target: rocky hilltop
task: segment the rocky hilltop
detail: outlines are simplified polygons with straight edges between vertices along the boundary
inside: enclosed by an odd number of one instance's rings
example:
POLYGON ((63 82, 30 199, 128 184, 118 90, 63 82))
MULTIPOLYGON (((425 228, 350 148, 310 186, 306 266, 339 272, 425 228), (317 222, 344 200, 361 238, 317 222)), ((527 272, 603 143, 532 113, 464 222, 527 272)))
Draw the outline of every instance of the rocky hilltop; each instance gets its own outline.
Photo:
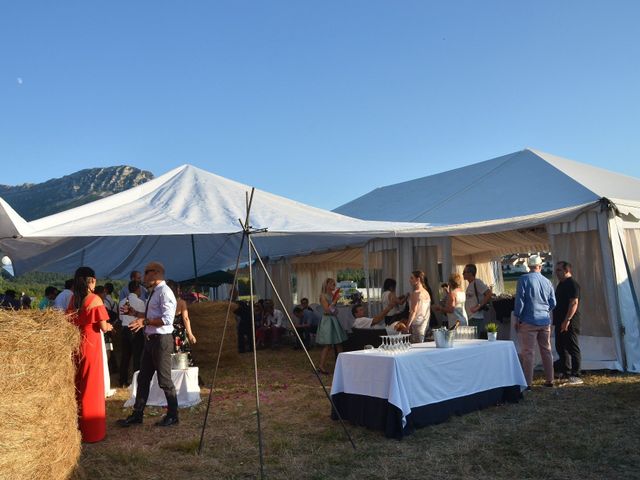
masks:
POLYGON ((84 204, 134 187, 154 178, 152 173, 129 166, 115 166, 113 167, 85 169, 61 178, 52 179, 42 183, 13 186, 0 185, 0 196, 6 201, 24 218, 29 221, 46 216, 84 204))

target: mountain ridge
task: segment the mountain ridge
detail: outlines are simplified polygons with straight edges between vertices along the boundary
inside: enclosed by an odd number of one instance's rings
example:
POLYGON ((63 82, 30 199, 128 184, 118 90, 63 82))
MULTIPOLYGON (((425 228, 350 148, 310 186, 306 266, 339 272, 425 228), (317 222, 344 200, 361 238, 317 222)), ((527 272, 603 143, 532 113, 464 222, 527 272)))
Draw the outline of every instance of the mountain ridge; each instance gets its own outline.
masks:
POLYGON ((16 186, 0 185, 0 196, 19 214, 26 220, 30 221, 79 206, 132 188, 155 178, 152 172, 125 165, 118 166, 87 168, 59 178, 54 178, 41 183, 24 183, 16 186))

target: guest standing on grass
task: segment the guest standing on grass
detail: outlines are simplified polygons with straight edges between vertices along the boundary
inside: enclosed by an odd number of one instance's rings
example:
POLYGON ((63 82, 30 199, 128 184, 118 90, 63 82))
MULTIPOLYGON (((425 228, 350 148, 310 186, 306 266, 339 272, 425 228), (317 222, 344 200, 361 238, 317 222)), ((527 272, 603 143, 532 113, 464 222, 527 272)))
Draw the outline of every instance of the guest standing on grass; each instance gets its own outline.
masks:
POLYGON ((141 362, 133 413, 126 418, 118 421, 119 426, 126 427, 143 422, 143 414, 149 394, 150 384, 154 374, 157 373, 158 386, 164 391, 166 397, 168 410, 162 420, 156 423, 156 426, 168 427, 179 423, 178 416, 178 404, 176 392, 171 375, 171 355, 174 349, 173 334, 173 325, 177 304, 175 296, 164 280, 165 270, 163 265, 158 262, 150 262, 144 270, 144 282, 150 289, 144 312, 128 307, 123 309, 122 313, 138 317, 128 326, 134 333, 144 328, 145 342, 141 362))
POLYGON ((93 293, 96 283, 95 272, 88 267, 80 267, 75 273, 72 289, 72 295, 67 310, 71 322, 79 328, 81 335, 81 343, 78 351, 74 358, 76 365, 76 373, 75 380, 79 419, 79 426, 84 442, 97 442, 105 438, 106 431, 105 384, 102 345, 102 337, 99 332, 109 332, 113 328, 108 322, 109 316, 100 297, 93 293))
POLYGON ((342 343, 347 340, 347 336, 345 332, 342 328, 338 320, 336 306, 340 296, 340 291, 336 289, 336 284, 335 280, 331 278, 327 278, 323 283, 320 298, 320 302, 323 309, 323 315, 318 327, 316 338, 316 343, 323 346, 321 353, 320 362, 318 369, 319 373, 329 374, 326 365, 328 353, 335 344, 337 354, 342 352, 342 343))
POLYGON ((562 380, 566 380, 569 384, 578 385, 584 383, 580 377, 581 361, 581 355, 578 337, 580 329, 580 314, 579 309, 580 287, 573 277, 571 264, 565 261, 561 261, 556 264, 555 270, 556 276, 559 282, 555 292, 557 305, 553 312, 553 321, 555 328, 555 344, 559 359, 560 376, 562 380))
POLYGON ((397 283, 395 279, 387 278, 383 283, 382 306, 382 310, 388 309, 386 307, 391 307, 385 317, 385 323, 388 325, 394 321, 395 316, 401 313, 400 306, 405 304, 406 300, 405 294, 400 296, 401 297, 396 296, 396 289, 397 283))
POLYGON ((537 255, 532 255, 528 261, 530 272, 520 277, 517 284, 514 309, 514 314, 517 319, 516 327, 521 348, 521 357, 523 370, 529 389, 532 383, 535 357, 534 349, 537 342, 543 364, 545 375, 545 386, 553 388, 553 359, 550 341, 550 327, 551 323, 550 312, 557 306, 553 286, 550 281, 541 274, 543 260, 537 255))
POLYGON ((449 328, 459 325, 467 326, 468 322, 465 307, 466 293, 461 289, 462 279, 459 273, 454 273, 449 276, 447 287, 448 287, 444 306, 437 305, 432 307, 437 311, 447 314, 447 320, 449 328))
POLYGON ((467 264, 463 270, 463 277, 468 283, 466 291, 465 306, 469 325, 477 328, 479 338, 487 338, 485 312, 488 311, 490 302, 492 297, 492 289, 488 286, 480 279, 476 277, 478 267, 474 264, 467 264))
MULTIPOLYGON (((129 367, 131 362, 133 365, 133 372, 140 370, 140 361, 144 345, 144 332, 141 330, 134 332, 128 327, 137 318, 134 316, 122 313, 120 316, 121 324, 120 341, 121 339, 121 354, 119 374, 119 382, 121 387, 126 387, 130 384, 129 367)), ((127 302, 136 311, 144 311, 145 307, 145 302, 140 299, 142 286, 139 282, 133 280, 128 283, 128 296, 120 301, 119 306, 119 310, 123 310, 127 302)))
POLYGON ((410 295, 410 311, 406 326, 411 335, 411 343, 420 343, 424 342, 426 330, 429 324, 431 312, 431 297, 427 289, 427 285, 425 279, 425 274, 421 271, 413 271, 409 279, 411 285, 413 289, 410 295))
POLYGON ((196 344, 196 338, 192 332, 187 303, 181 296, 181 288, 177 282, 173 280, 167 280, 167 285, 170 287, 176 298, 177 304, 174 322, 174 328, 173 335, 177 352, 187 353, 189 357, 189 365, 192 366, 193 362, 191 351, 191 347, 196 344))

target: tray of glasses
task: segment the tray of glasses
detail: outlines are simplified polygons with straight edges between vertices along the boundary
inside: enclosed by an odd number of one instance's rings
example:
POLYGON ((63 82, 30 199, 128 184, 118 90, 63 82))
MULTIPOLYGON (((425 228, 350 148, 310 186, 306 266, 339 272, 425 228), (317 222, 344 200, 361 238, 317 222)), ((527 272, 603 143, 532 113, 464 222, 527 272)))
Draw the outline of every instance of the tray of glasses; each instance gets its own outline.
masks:
POLYGON ((381 344, 376 350, 382 353, 392 355, 399 354, 408 351, 411 347, 410 340, 411 334, 398 334, 394 335, 380 336, 381 344))

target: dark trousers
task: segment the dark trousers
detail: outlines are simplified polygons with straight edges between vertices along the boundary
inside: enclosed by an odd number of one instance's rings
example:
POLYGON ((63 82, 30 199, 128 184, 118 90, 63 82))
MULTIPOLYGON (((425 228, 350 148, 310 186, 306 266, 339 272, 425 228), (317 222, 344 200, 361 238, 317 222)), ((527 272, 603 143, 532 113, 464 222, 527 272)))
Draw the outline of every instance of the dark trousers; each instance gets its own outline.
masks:
MULTIPOLYGON (((304 344, 305 348, 309 348, 311 344, 311 335, 317 333, 317 325, 308 325, 303 327, 295 327, 304 344)), ((295 348, 300 349, 299 341, 296 338, 296 344, 295 348)))
POLYGON ((130 383, 129 378, 129 366, 132 357, 133 359, 133 371, 139 370, 142 353, 144 345, 144 335, 142 330, 135 333, 130 330, 127 326, 121 326, 120 340, 121 357, 119 375, 120 384, 122 385, 130 383))
POLYGON ((178 411, 178 405, 176 393, 171 374, 171 356, 174 347, 173 334, 163 334, 161 335, 149 335, 146 339, 141 360, 140 371, 138 377, 136 400, 134 406, 134 412, 141 415, 146 405, 149 393, 150 385, 154 373, 157 373, 158 386, 164 391, 167 401, 168 410, 167 415, 177 417, 178 411))
POLYGON ((252 352, 253 350, 252 326, 251 322, 239 322, 237 325, 238 351, 239 353, 252 352))
POLYGON ((570 373, 575 376, 580 374, 581 364, 581 354, 578 339, 578 333, 570 322, 568 331, 564 332, 560 332, 560 325, 555 325, 555 344, 556 350, 559 356, 559 365, 560 373, 566 374, 570 373))

